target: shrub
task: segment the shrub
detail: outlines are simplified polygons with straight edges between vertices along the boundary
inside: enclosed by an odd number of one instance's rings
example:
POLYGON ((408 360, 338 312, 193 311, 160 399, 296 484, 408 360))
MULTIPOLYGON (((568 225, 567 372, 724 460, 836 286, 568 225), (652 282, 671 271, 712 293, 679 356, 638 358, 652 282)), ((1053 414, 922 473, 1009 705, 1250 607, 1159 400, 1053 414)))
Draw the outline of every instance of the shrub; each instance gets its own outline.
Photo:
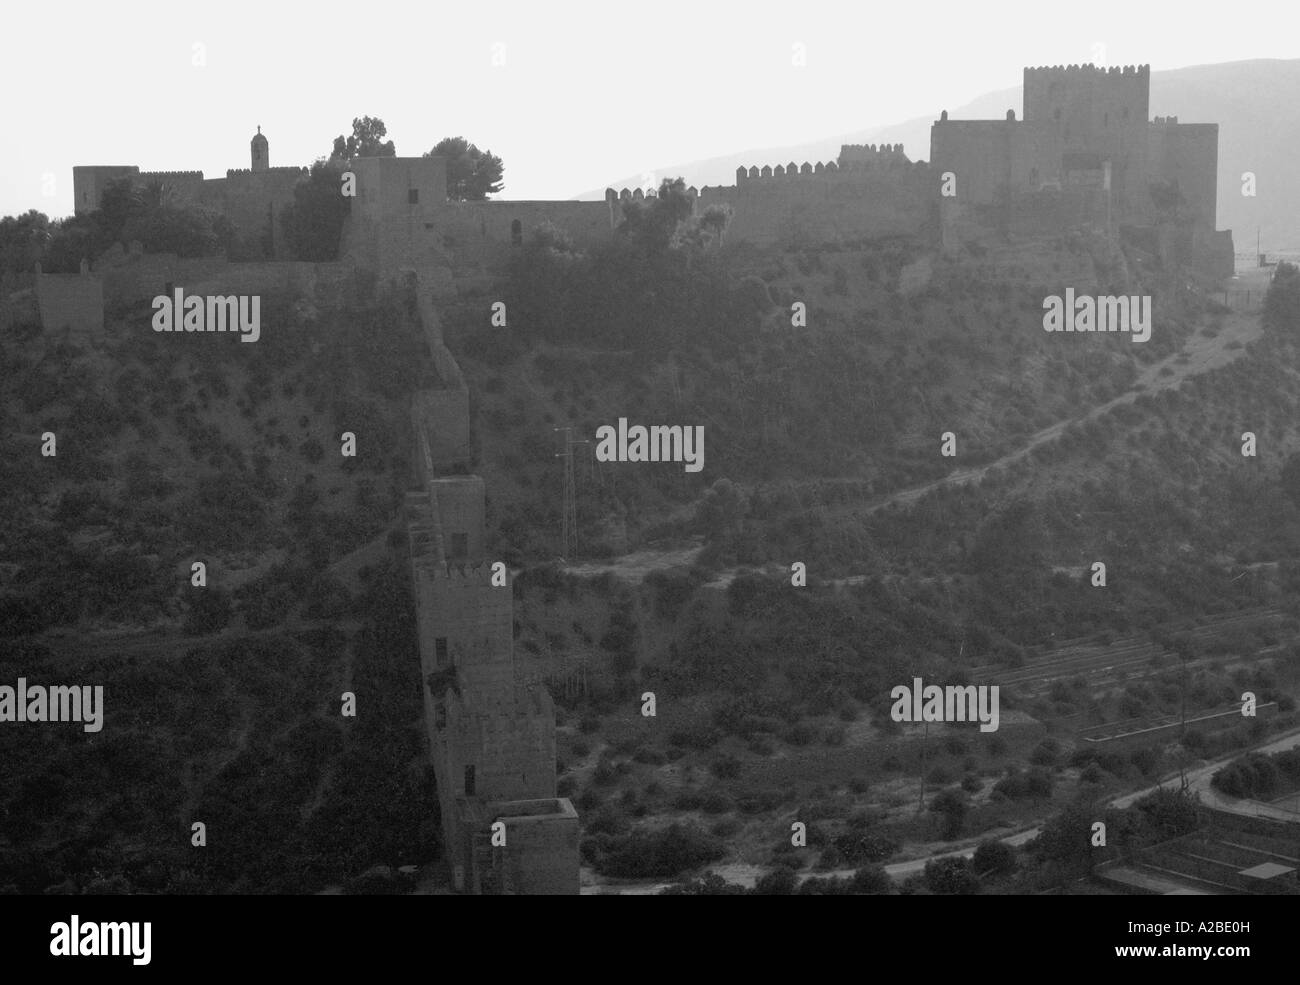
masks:
POLYGON ((663 829, 650 831, 639 828, 626 835, 612 837, 597 847, 597 855, 592 861, 594 868, 603 875, 619 878, 643 879, 650 878, 670 878, 682 872, 715 861, 725 855, 722 841, 693 825, 674 823, 663 829))

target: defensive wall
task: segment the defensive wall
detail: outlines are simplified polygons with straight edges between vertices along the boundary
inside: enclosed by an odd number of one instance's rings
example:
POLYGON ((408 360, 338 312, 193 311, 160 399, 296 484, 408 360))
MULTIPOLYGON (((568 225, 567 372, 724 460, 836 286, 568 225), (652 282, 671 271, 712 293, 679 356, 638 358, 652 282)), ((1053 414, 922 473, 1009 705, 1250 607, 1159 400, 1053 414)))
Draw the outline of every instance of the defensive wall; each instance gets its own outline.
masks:
POLYGON ((413 270, 409 282, 441 385, 417 393, 412 404, 418 491, 407 494, 407 522, 426 728, 437 784, 445 852, 456 889, 473 893, 576 894, 579 888, 578 818, 569 800, 556 797, 555 715, 552 699, 543 684, 526 684, 517 677, 513 653, 513 596, 510 584, 494 584, 493 564, 485 552, 485 488, 479 475, 442 475, 444 468, 464 466, 471 458, 467 390, 461 371, 443 342, 429 281, 413 270))

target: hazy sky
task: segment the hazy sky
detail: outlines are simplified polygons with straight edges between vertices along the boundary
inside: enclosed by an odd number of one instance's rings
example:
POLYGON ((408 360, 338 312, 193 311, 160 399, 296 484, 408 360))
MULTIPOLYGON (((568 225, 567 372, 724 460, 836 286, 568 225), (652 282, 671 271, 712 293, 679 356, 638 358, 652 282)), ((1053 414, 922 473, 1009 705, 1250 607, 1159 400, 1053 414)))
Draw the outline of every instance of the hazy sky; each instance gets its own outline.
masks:
POLYGON ((37 208, 54 216, 71 213, 73 164, 135 164, 146 170, 202 170, 208 178, 249 166, 249 141, 259 123, 269 138, 271 165, 306 164, 325 153, 356 116, 380 116, 401 155, 419 155, 447 135, 462 135, 505 160, 505 198, 566 198, 635 173, 727 152, 813 140, 956 107, 989 90, 1020 85, 1022 66, 1093 61, 1101 44, 1108 64, 1150 63, 1155 70, 1254 58, 1293 58, 1300 52, 1300 14, 1294 4, 1094 3, 1086 20, 1078 3, 819 2, 815 0, 618 4, 553 2, 284 4, 276 3, 101 3, 49 5, 25 3, 6 6, 0 74, 5 100, 0 216, 37 208), (796 44, 803 46, 805 66, 795 66, 796 44))

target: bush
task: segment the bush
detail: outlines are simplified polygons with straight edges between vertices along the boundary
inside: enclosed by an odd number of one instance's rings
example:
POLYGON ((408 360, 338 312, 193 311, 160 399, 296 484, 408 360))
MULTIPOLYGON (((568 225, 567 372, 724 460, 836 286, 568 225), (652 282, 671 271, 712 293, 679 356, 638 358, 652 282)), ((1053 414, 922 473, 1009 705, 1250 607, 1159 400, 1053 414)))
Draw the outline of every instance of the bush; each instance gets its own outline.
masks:
POLYGON ((931 892, 938 895, 973 895, 979 892, 979 883, 971 867, 971 860, 961 857, 948 857, 928 861, 924 871, 924 882, 931 892))
POLYGON ((972 858, 972 870, 978 874, 1001 874, 1013 871, 1016 867, 1015 851, 1011 846, 997 840, 986 840, 979 843, 972 858))
POLYGON ((609 838, 597 846, 593 866, 602 875, 629 879, 670 878, 682 872, 717 860, 725 854, 722 842, 694 825, 675 823, 663 829, 650 831, 639 828, 626 835, 609 838))

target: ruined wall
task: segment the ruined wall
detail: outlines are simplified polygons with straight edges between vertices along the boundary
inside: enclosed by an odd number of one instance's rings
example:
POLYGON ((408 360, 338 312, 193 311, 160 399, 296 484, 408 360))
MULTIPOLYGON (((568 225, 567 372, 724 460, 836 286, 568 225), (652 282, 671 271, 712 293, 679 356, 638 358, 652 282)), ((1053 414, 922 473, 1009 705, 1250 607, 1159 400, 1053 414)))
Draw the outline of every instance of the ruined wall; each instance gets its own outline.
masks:
POLYGON ((100 278, 90 273, 88 265, 83 261, 81 274, 45 274, 36 269, 36 291, 42 327, 46 333, 58 333, 67 330, 73 341, 85 341, 102 338, 104 326, 104 303, 103 286, 100 278))
POLYGON ((115 305, 149 302, 156 296, 166 293, 167 285, 183 288, 187 293, 210 295, 260 295, 280 291, 313 297, 322 292, 336 295, 355 275, 355 267, 347 262, 316 263, 297 261, 231 263, 223 257, 182 258, 172 254, 125 253, 117 249, 104 255, 95 267, 103 278, 105 302, 115 305))
POLYGON ((621 212, 606 201, 516 201, 446 202, 433 222, 442 243, 454 256, 457 266, 497 267, 504 262, 515 245, 522 245, 537 226, 549 222, 563 229, 580 248, 608 240, 616 223, 621 220, 621 212))

